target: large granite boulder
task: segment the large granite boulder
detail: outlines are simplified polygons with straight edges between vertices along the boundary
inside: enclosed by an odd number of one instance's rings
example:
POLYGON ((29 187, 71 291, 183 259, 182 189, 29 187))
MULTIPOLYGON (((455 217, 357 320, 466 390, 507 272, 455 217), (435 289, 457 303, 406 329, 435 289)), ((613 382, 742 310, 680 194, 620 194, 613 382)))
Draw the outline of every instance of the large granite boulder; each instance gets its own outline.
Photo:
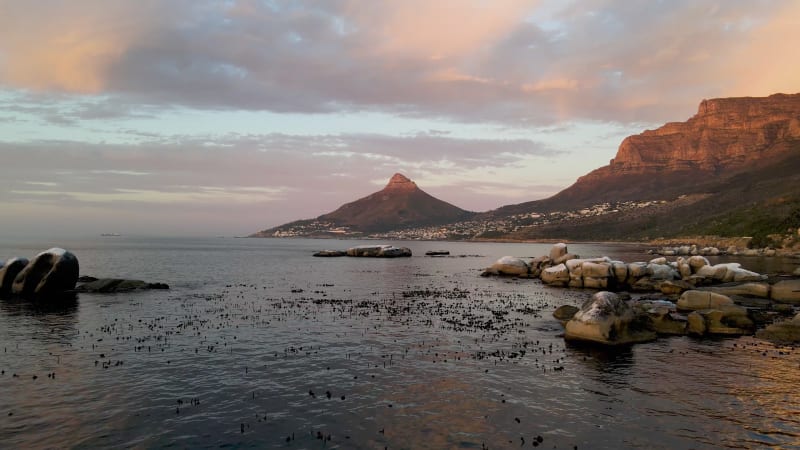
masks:
POLYGON ((410 249, 403 247, 397 247, 390 245, 363 245, 350 248, 346 251, 347 256, 356 257, 376 257, 383 258, 406 257, 412 256, 412 253, 410 249))
POLYGON ((74 289, 79 275, 79 264, 77 258, 70 252, 60 248, 52 248, 39 254, 18 273, 12 285, 12 294, 28 298, 35 298, 40 299, 48 296, 57 295, 65 292, 74 289))
POLYGON ((520 258, 509 256, 503 256, 495 262, 488 268, 486 270, 489 274, 509 276, 528 276, 530 269, 530 265, 520 258))
POLYGON ((29 262, 26 258, 11 258, 2 265, 0 265, 0 296, 6 296, 10 294, 14 280, 29 262))
POLYGON ((566 286, 570 280, 570 274, 565 264, 560 264, 556 266, 546 268, 540 273, 540 278, 543 283, 550 285, 555 285, 566 286))
POLYGON ((714 335, 740 335, 751 334, 755 327, 754 322, 749 318, 746 308, 736 305, 723 305, 718 307, 694 311, 688 315, 688 325, 687 329, 690 334, 701 335, 709 334, 714 335))
POLYGON ((724 295, 708 291, 691 290, 683 292, 676 305, 678 309, 683 310, 693 311, 714 308, 725 305, 733 305, 734 303, 732 299, 724 295))
POLYGON ((651 321, 651 327, 657 334, 664 335, 683 335, 686 333, 687 321, 686 317, 678 313, 675 304, 669 301, 661 300, 645 300, 640 302, 636 307, 645 312, 649 317, 651 321))
POLYGON ((768 298, 770 294, 770 285, 766 283, 761 283, 749 282, 745 283, 727 284, 702 288, 705 290, 728 296, 734 295, 751 296, 763 298, 768 298))
POLYGON ((771 298, 777 302, 793 304, 800 304, 800 280, 783 280, 773 285, 771 289, 771 298))
POLYGON ((559 259, 566 255, 567 255, 568 251, 566 243, 558 243, 553 245, 550 251, 549 256, 550 260, 554 261, 559 259))
POLYGON ((648 317, 642 314, 638 314, 630 305, 616 294, 606 291, 601 291, 596 293, 582 305, 580 309, 566 325, 565 330, 565 340, 585 341, 607 345, 621 345, 647 341, 655 339, 657 335, 651 328, 648 317))

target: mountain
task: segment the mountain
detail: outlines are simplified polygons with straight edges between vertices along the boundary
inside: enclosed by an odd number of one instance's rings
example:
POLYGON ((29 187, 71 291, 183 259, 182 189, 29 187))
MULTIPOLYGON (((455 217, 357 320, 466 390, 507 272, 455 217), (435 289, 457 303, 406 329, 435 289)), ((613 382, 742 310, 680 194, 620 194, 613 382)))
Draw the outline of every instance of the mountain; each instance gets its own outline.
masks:
POLYGON ((568 221, 521 229, 507 236, 522 239, 553 237, 573 239, 601 239, 646 238, 700 234, 764 236, 800 226, 800 94, 776 94, 768 97, 749 97, 703 100, 694 116, 684 122, 674 122, 624 139, 611 163, 578 179, 572 186, 547 199, 502 207, 486 215, 496 218, 535 212, 572 211, 607 203, 659 201, 658 206, 601 215, 573 218, 568 221))
POLYGON ((797 157, 800 140, 800 94, 776 94, 768 97, 745 97, 704 100, 700 103, 697 114, 686 121, 668 123, 658 128, 625 138, 619 147, 616 155, 607 166, 599 168, 580 178, 570 187, 547 199, 506 206, 492 212, 495 217, 532 211, 571 210, 611 201, 646 200, 669 198, 687 194, 705 192, 723 178, 742 172, 758 170, 786 158, 797 157))
POLYGON ((253 234, 257 237, 276 236, 302 236, 326 234, 332 232, 341 234, 366 233, 376 233, 415 227, 437 226, 469 219, 475 214, 438 199, 421 190, 415 183, 403 175, 396 172, 391 178, 386 186, 381 190, 365 197, 343 205, 334 211, 320 216, 315 219, 298 221, 253 234))

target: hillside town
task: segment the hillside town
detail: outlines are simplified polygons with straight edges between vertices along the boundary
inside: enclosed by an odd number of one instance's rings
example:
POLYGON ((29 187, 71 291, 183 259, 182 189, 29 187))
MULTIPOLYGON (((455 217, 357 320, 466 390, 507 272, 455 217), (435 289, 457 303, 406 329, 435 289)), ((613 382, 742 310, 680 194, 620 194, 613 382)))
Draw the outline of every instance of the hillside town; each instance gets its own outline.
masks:
POLYGON ((338 226, 330 221, 311 220, 299 221, 279 227, 272 233, 272 237, 328 237, 415 240, 462 240, 498 238, 526 227, 541 226, 565 221, 643 209, 665 204, 666 200, 607 202, 578 210, 570 211, 532 212, 497 218, 486 214, 472 220, 462 221, 444 225, 416 227, 393 230, 387 232, 366 234, 345 226, 338 226))

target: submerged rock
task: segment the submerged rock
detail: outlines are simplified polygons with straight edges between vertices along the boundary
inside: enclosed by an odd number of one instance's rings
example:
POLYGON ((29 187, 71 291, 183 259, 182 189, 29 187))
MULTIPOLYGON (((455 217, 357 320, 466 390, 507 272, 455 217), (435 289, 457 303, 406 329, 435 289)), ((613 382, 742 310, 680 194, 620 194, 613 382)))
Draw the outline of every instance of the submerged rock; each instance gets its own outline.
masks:
POLYGON ((74 289, 79 275, 79 266, 77 258, 70 252, 60 248, 52 248, 39 254, 18 273, 12 286, 12 294, 28 298, 40 298, 51 295, 56 295, 74 289))
POLYGON ((149 283, 141 280, 137 280, 110 278, 98 279, 77 286, 75 290, 79 292, 98 293, 108 293, 127 292, 137 290, 162 289, 169 289, 169 285, 162 283, 149 283))
POLYGON ((756 333, 756 337, 762 339, 769 341, 776 344, 784 345, 788 345, 800 343, 800 313, 791 319, 773 323, 765 328, 760 330, 756 333))
POLYGON ((630 305, 616 294, 606 291, 601 291, 596 293, 582 305, 580 309, 566 325, 565 330, 565 339, 590 342, 608 345, 618 345, 649 341, 656 338, 656 332, 651 329, 648 318, 636 312, 630 305))
POLYGON ((346 251, 336 250, 322 250, 317 252, 316 252, 311 256, 318 257, 342 257, 347 256, 347 252, 346 251))
POLYGON ((571 305, 562 305, 556 309, 553 313, 554 318, 558 319, 560 321, 565 322, 573 318, 575 314, 579 311, 579 308, 571 305))

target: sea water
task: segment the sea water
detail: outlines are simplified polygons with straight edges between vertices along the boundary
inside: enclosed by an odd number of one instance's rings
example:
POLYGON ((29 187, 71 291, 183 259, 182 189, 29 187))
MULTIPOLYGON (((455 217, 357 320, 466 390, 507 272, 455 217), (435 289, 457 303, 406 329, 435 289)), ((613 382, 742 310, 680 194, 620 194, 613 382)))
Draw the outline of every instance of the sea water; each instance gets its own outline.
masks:
MULTIPOLYGON (((411 248, 415 256, 401 259, 313 258, 315 250, 340 249, 369 242, 289 239, 137 239, 121 236, 78 241, 10 243, 0 244, 0 258, 31 256, 53 245, 63 246, 77 255, 83 275, 140 279, 170 284, 171 290, 108 294, 80 294, 74 302, 48 308, 17 300, 0 300, 0 448, 203 447, 389 449, 498 448, 698 448, 800 446, 800 351, 773 346, 749 337, 720 339, 662 338, 654 342, 612 350, 566 344, 552 310, 563 304, 579 305, 592 291, 549 288, 534 280, 479 277, 481 270, 502 255, 530 257, 549 253, 549 244, 394 242, 411 248), (424 257, 426 250, 449 250, 448 257, 424 257)), ((605 255, 631 262, 650 259, 639 246, 614 244, 570 244, 570 251, 588 257, 605 255)), ((747 269, 760 270, 778 260, 740 260, 747 269)))

